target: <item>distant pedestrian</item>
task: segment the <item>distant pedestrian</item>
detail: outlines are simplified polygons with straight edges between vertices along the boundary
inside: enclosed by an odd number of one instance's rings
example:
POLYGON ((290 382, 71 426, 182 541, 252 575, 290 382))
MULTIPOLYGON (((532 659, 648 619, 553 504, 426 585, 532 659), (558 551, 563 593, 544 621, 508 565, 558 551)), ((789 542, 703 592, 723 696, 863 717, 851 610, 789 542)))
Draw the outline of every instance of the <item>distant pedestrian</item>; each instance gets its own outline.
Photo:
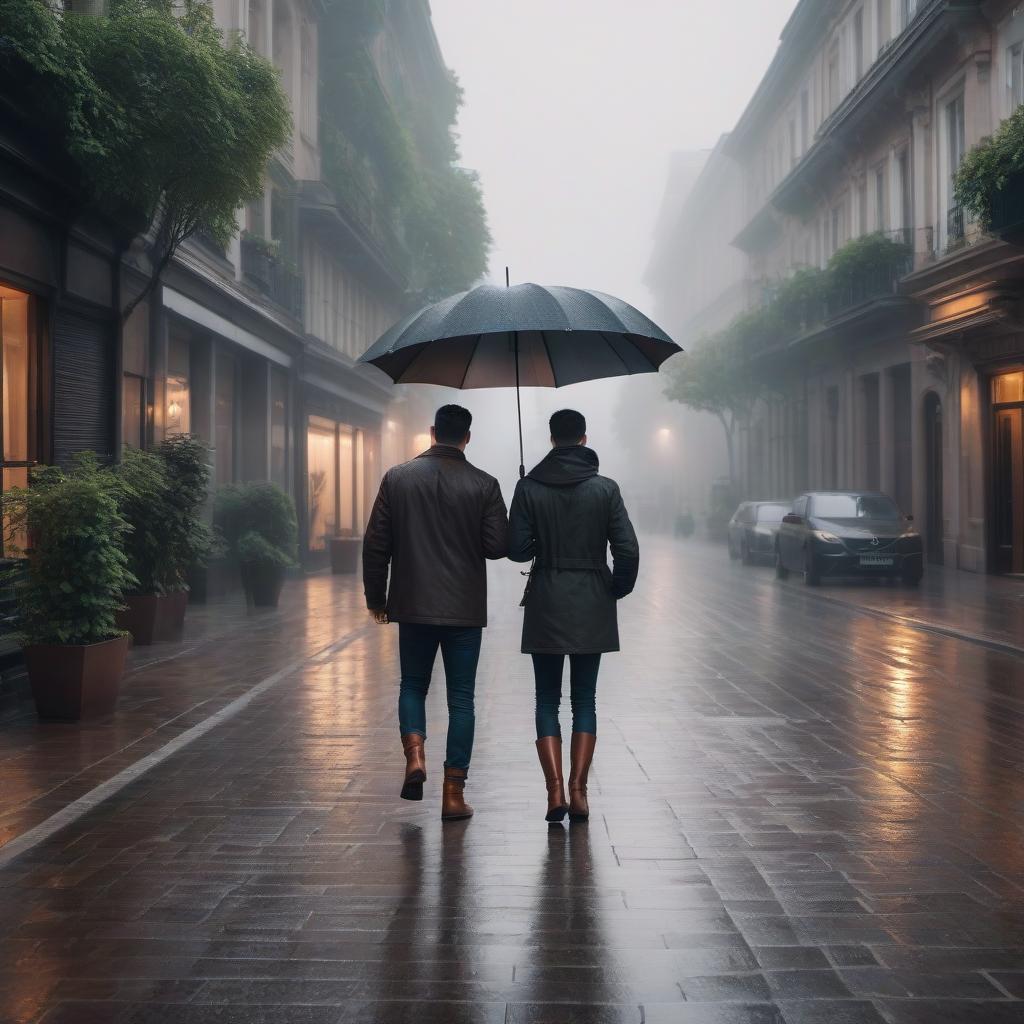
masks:
POLYGON ((454 404, 438 409, 431 432, 432 446, 417 458, 389 470, 384 477, 367 526, 363 549, 363 577, 367 605, 378 623, 399 622, 401 680, 398 706, 400 731, 406 762, 401 798, 421 801, 425 778, 426 698, 438 647, 444 662, 449 720, 442 800, 442 820, 466 819, 474 814, 463 794, 472 752, 475 721, 474 694, 482 631, 486 623, 486 559, 500 559, 507 554, 507 512, 497 480, 470 464, 463 453, 470 440, 471 412, 454 404))
POLYGON ((509 557, 519 563, 534 560, 524 601, 522 652, 532 654, 535 675, 537 750, 547 786, 548 803, 546 821, 559 822, 569 813, 570 820, 583 821, 589 817, 587 781, 596 743, 596 687, 601 654, 619 650, 616 601, 632 592, 638 573, 640 547, 616 482, 598 474, 599 456, 587 446, 586 420, 577 410, 561 410, 550 418, 551 452, 517 485, 510 512, 509 557), (565 655, 569 656, 573 730, 571 740, 568 802, 563 783, 561 734, 558 717, 565 655), (606 564, 609 545, 614 568, 606 564))

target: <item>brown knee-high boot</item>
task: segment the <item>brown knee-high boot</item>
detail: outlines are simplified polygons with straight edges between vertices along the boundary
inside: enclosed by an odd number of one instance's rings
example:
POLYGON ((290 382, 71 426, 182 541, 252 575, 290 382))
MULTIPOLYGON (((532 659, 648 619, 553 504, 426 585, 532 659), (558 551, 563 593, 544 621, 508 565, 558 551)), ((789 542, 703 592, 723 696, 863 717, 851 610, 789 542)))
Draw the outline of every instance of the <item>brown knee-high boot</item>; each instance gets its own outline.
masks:
POLYGON ((564 790, 562 763, 562 747, 561 738, 556 736, 547 736, 536 741, 537 751, 546 781, 548 801, 546 820, 553 823, 561 822, 569 809, 564 790))
POLYGON ((589 806, 587 796, 587 781, 596 743, 596 735, 589 733, 573 732, 571 739, 570 756, 569 799, 569 816, 571 821, 586 821, 589 817, 589 806))
POLYGON ((402 743, 406 761, 406 768, 404 782, 400 795, 402 799, 418 801, 423 799, 423 784, 426 780, 425 745, 424 737, 419 734, 411 733, 402 735, 402 743))
POLYGON ((474 812, 472 807, 465 802, 464 795, 465 780, 468 774, 467 769, 445 767, 442 794, 442 821, 449 821, 461 820, 471 818, 474 812))

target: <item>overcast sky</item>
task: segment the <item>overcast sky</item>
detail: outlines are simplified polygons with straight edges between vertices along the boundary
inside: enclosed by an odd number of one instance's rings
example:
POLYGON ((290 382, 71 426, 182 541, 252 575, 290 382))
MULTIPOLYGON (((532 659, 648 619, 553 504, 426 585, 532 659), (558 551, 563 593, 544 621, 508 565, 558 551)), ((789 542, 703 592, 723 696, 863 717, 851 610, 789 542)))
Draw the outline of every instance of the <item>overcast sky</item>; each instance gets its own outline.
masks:
MULTIPOLYGON (((778 35, 796 0, 737 0, 725 5, 676 0, 431 0, 435 27, 446 61, 456 71, 466 94, 459 125, 463 164, 480 172, 493 240, 490 277, 501 282, 508 263, 512 280, 588 287, 615 294, 650 312, 651 301, 642 281, 671 152, 709 148, 734 124, 776 50, 778 35)), ((569 402, 592 406, 613 394, 615 385, 580 385, 531 396, 525 408, 535 416, 569 402)))

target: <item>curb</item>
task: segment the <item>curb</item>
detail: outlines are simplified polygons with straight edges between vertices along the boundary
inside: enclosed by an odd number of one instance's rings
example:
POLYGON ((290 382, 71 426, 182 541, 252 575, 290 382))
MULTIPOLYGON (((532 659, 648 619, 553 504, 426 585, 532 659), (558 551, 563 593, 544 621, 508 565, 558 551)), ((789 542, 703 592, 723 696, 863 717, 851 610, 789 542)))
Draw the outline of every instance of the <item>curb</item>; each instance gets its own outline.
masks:
POLYGON ((904 627, 964 641, 997 652, 1024 659, 1024 646, 1018 645, 961 629, 863 605, 827 595, 819 591, 813 595, 817 599, 852 612, 869 616, 884 621, 894 622, 904 627))

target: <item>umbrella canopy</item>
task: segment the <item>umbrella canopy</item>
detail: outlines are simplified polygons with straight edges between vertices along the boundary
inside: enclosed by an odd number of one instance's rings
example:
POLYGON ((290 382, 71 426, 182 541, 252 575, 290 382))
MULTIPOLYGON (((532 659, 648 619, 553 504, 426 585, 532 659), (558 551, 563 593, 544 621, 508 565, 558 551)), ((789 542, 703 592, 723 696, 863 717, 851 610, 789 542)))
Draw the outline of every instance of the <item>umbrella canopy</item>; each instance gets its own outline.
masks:
POLYGON ((588 380, 656 371, 667 358, 682 350, 656 324, 630 305, 614 297, 594 291, 565 287, 546 287, 528 283, 506 288, 486 285, 449 297, 406 318, 387 331, 359 360, 379 367, 397 383, 429 383, 461 389, 519 386, 557 387, 588 380))

